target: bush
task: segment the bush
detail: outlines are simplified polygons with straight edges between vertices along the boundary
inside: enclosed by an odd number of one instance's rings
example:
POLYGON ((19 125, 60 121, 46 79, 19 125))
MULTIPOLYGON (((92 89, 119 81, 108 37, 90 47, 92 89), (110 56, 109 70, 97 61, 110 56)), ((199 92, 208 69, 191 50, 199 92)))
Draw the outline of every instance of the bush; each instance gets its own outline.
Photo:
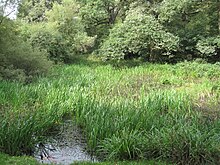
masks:
POLYGON ((49 25, 45 23, 35 23, 31 24, 26 24, 28 25, 23 24, 20 29, 21 33, 23 38, 31 43, 33 47, 37 47, 42 51, 46 51, 48 54, 49 59, 55 62, 56 63, 61 62, 65 62, 69 61, 70 55, 70 45, 69 47, 67 43, 68 43, 56 29, 55 25, 51 24, 49 25))
POLYGON ((48 20, 46 26, 49 27, 54 24, 55 28, 54 29, 60 37, 59 36, 60 41, 59 42, 63 43, 65 47, 60 47, 59 51, 62 50, 62 51, 69 50, 69 56, 74 55, 80 53, 84 53, 88 51, 93 46, 95 38, 96 37, 89 37, 85 31, 85 28, 83 22, 82 24, 81 16, 79 16, 80 5, 77 1, 67 0, 63 0, 62 4, 55 3, 53 6, 52 10, 46 12, 46 16, 48 20))
POLYGON ((198 41, 197 46, 196 44, 196 49, 197 49, 201 57, 210 58, 208 57, 219 58, 218 56, 220 51, 220 36, 215 36, 217 37, 212 37, 204 38, 198 41))
POLYGON ((23 41, 20 37, 17 31, 15 23, 9 20, 5 20, 0 28, 0 36, 1 34, 0 43, 0 77, 1 79, 18 80, 23 81, 27 81, 31 80, 34 76, 46 73, 48 71, 52 64, 47 58, 47 53, 38 49, 33 49, 30 43, 23 41))
POLYGON ((131 56, 143 56, 151 60, 157 59, 161 58, 161 55, 169 55, 171 52, 176 50, 178 46, 178 38, 172 34, 166 31, 160 23, 152 16, 144 12, 143 8, 140 7, 130 11, 123 23, 119 23, 112 29, 108 38, 104 42, 101 46, 100 50, 100 54, 108 58, 118 59, 122 59, 131 56))
POLYGON ((54 3, 53 8, 45 13, 45 16, 48 22, 28 23, 22 22, 22 25, 20 29, 23 38, 31 43, 33 47, 37 47, 41 50, 45 50, 49 55, 49 59, 56 63, 61 62, 67 63, 71 63, 75 55, 79 53, 84 53, 88 51, 92 47, 94 43, 95 37, 89 37, 85 31, 84 25, 82 23, 80 16, 78 16, 79 4, 75 2, 68 0, 63 0, 62 4, 54 3))

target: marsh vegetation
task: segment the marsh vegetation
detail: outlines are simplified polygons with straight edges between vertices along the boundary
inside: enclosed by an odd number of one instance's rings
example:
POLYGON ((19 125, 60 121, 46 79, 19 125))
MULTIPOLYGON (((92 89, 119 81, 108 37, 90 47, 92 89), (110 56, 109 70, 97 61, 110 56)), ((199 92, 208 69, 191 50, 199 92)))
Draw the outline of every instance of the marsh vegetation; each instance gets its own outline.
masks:
POLYGON ((40 78, 34 83, 27 85, 5 81, 1 82, 1 113, 0 148, 2 152, 14 155, 30 154, 36 144, 43 141, 47 133, 55 129, 67 117, 76 123, 83 131, 86 138, 87 144, 91 152, 95 152, 97 156, 103 160, 146 160, 150 159, 161 160, 183 164, 192 164, 219 163, 219 95, 220 90, 219 86, 220 72, 219 64, 203 64, 196 62, 185 62, 175 65, 146 63, 135 67, 129 67, 125 65, 120 65, 120 68, 110 65, 85 64, 82 62, 77 64, 68 66, 56 66, 49 76, 40 78))
POLYGON ((42 152, 41 157, 49 157, 45 147, 49 136, 57 136, 58 131, 68 119, 80 129, 82 137, 86 142, 88 152, 93 154, 105 164, 119 161, 119 164, 157 163, 196 164, 220 164, 219 128, 220 69, 220 9, 218 0, 193 1, 189 0, 92 0, 0 0, 0 153, 0 158, 6 162, 21 160, 20 164, 27 164, 26 160, 32 162, 29 157, 16 158, 10 156, 33 155, 38 147, 42 152), (10 20, 10 9, 18 11, 15 18, 10 20))

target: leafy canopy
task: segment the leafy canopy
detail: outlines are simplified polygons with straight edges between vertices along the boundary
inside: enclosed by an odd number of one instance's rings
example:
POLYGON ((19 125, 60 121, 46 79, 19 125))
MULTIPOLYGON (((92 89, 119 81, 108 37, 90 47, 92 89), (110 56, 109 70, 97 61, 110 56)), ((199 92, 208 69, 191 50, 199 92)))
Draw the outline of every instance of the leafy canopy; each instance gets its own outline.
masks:
POLYGON ((136 54, 140 56, 145 56, 153 59, 155 55, 165 54, 169 54, 169 52, 175 51, 178 47, 178 38, 172 34, 166 31, 166 29, 152 16, 146 13, 145 7, 139 7, 139 6, 129 11, 126 17, 124 22, 118 24, 112 29, 110 34, 106 41, 101 45, 100 54, 103 54, 108 57, 120 59, 124 57, 129 54, 136 54))

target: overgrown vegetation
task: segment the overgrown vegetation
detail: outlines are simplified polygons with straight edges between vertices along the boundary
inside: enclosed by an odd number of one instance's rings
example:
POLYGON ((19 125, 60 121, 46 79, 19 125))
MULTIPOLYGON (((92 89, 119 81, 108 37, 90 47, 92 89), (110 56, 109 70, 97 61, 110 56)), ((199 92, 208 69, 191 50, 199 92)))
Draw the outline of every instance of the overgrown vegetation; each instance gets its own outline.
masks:
POLYGON ((220 29, 220 9, 218 0, 195 1, 189 0, 98 0, 94 2, 90 0, 21 0, 1 0, 0 5, 0 124, 0 152, 12 155, 32 154, 34 146, 38 143, 44 141, 44 136, 55 127, 58 126, 64 116, 70 116, 83 130, 91 151, 105 160, 160 160, 180 164, 219 164, 219 121, 220 71, 219 67, 220 29), (17 18, 13 20, 6 17, 10 15, 8 9, 18 6, 17 18), (77 61, 79 54, 86 56, 95 61, 77 61), (73 64, 68 66, 63 64, 73 64))
MULTIPOLYGON (((1 126, 0 137, 0 151, 12 155, 21 155, 23 154, 32 155, 36 144, 44 140, 43 136, 48 129, 52 128, 55 123, 58 122, 59 117, 58 112, 53 109, 45 109, 41 106, 42 102, 38 96, 40 94, 35 90, 39 90, 37 88, 29 87, 24 87, 20 84, 16 83, 9 83, 3 80, 0 87, 1 98, 0 109, 1 110, 0 117, 1 126)), ((46 105, 49 106, 49 104, 46 105)))
POLYGON ((137 67, 130 68, 126 67, 122 68, 113 67, 110 65, 99 65, 95 64, 85 65, 81 63, 72 66, 60 67, 55 68, 50 77, 41 79, 37 82, 26 86, 19 84, 6 82, 2 83, 1 94, 1 109, 2 114, 1 119, 1 124, 4 129, 1 129, 0 134, 2 140, 0 144, 1 151, 14 155, 23 152, 29 152, 32 146, 42 140, 42 136, 46 130, 59 123, 63 115, 71 115, 72 117, 84 131, 90 150, 106 160, 147 160, 157 159, 184 164, 202 164, 211 163, 218 164, 219 160, 219 146, 218 142, 219 136, 219 113, 218 109, 219 105, 218 101, 219 95, 219 78, 220 72, 218 64, 203 64, 196 62, 193 63, 185 62, 177 65, 166 65, 144 64, 137 67))
POLYGON ((46 72, 51 64, 48 60, 58 63, 71 63, 75 60, 75 56, 79 54, 92 53, 105 60, 115 60, 139 58, 145 61, 164 63, 174 63, 185 60, 192 60, 197 58, 201 58, 212 63, 219 61, 219 33, 220 29, 218 0, 197 1, 185 0, 166 1, 160 0, 149 1, 139 0, 131 0, 127 1, 119 0, 97 0, 96 2, 76 0, 52 0, 48 1, 24 0, 20 1, 14 0, 3 0, 0 5, 1 15, 0 23, 1 43, 1 79, 7 79, 29 81, 36 75, 46 72), (18 4, 18 20, 10 21, 4 16, 7 15, 7 7, 13 8, 18 4))
POLYGON ((100 50, 100 54, 106 55, 108 59, 117 58, 115 59, 127 58, 142 57, 148 60, 158 60, 158 54, 163 55, 170 55, 172 51, 176 50, 178 46, 178 42, 179 38, 166 31, 154 17, 145 13, 149 12, 143 7, 138 6, 138 7, 131 8, 123 23, 117 23, 111 31, 109 36, 102 45, 100 50))
POLYGON ((46 73, 50 68, 52 64, 50 61, 48 61, 46 52, 40 50, 36 48, 33 48, 29 42, 22 41, 19 37, 17 30, 16 30, 18 25, 11 21, 12 20, 4 19, 4 24, 3 22, 0 26, 0 37, 1 35, 0 42, 0 79, 7 79, 23 81, 30 81, 32 78, 34 76, 46 73))

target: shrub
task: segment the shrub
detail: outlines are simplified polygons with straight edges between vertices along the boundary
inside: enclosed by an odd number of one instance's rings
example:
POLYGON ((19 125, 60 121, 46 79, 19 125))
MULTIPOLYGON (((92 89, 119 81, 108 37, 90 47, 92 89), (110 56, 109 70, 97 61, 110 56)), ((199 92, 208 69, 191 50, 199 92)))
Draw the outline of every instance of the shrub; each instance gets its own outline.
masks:
POLYGON ((201 56, 202 57, 208 58, 206 57, 220 58, 218 57, 220 50, 220 36, 215 36, 217 37, 212 37, 204 38, 198 41, 197 46, 196 44, 196 48, 201 56))
POLYGON ((31 43, 33 47, 37 47, 42 51, 46 51, 48 54, 49 59, 55 62, 55 63, 60 62, 66 62, 69 60, 70 52, 70 48, 65 40, 62 36, 56 29, 55 25, 51 24, 49 25, 45 23, 34 23, 27 25, 23 24, 20 30, 23 38, 31 43))
POLYGON ((171 52, 176 50, 178 46, 178 38, 172 34, 166 31, 160 23, 152 16, 144 12, 142 8, 136 8, 130 11, 123 23, 119 23, 112 29, 108 38, 104 42, 101 46, 100 50, 100 54, 106 57, 116 59, 121 59, 125 58, 129 56, 144 56, 152 60, 161 58, 161 55, 169 55, 171 52))
POLYGON ((85 31, 84 25, 82 23, 80 16, 78 16, 79 4, 75 2, 68 0, 64 0, 62 4, 54 3, 53 8, 45 13, 45 16, 48 22, 28 23, 22 22, 22 25, 20 29, 23 38, 27 40, 31 43, 33 47, 37 47, 41 50, 45 50, 48 54, 49 59, 55 61, 55 63, 62 62, 66 63, 70 63, 75 55, 79 53, 84 53, 88 51, 93 45, 95 37, 89 37, 85 31))
POLYGON ((0 75, 1 79, 14 79, 24 81, 28 80, 28 81, 32 79, 32 77, 38 75, 46 73, 51 66, 52 64, 47 58, 47 53, 36 48, 34 50, 32 47, 26 40, 26 42, 21 39, 18 32, 16 28, 17 28, 15 23, 11 21, 6 19, 0 27, 0 36, 1 34, 0 43, 0 60, 1 58, 0 65, 0 75))

